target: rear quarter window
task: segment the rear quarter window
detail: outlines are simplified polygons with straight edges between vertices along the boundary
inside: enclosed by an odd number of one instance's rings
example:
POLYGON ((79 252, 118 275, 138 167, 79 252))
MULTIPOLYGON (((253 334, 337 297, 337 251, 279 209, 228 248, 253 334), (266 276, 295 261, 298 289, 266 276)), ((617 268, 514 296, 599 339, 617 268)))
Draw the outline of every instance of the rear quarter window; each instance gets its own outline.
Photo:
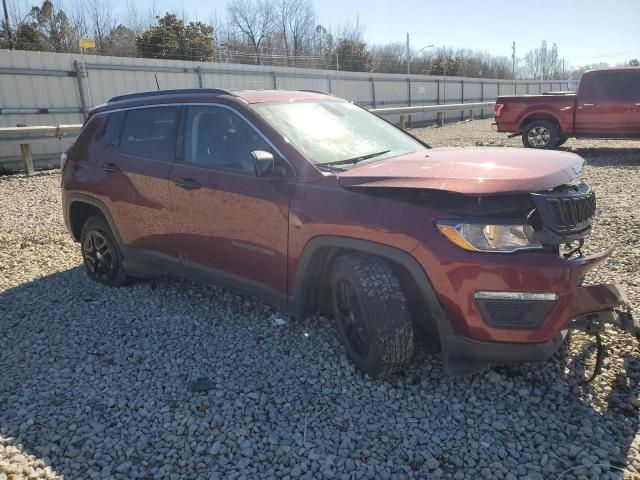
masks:
POLYGON ((178 122, 178 107, 150 107, 130 110, 126 112, 119 142, 120 149, 123 153, 163 160, 172 160, 175 155, 175 147, 178 122))
POLYGON ((96 115, 90 119, 82 129, 76 140, 67 152, 69 158, 76 161, 91 161, 91 147, 97 143, 100 142, 104 135, 107 127, 109 117, 106 115, 96 115))

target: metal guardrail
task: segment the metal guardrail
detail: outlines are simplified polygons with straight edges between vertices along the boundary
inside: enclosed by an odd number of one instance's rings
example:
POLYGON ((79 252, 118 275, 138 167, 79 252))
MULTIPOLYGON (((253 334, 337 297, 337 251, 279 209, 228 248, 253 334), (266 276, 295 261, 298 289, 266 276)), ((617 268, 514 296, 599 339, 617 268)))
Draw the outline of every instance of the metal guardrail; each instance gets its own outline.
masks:
POLYGON ((479 102, 455 104, 429 105, 395 107, 376 108, 370 109, 368 110, 378 115, 393 114, 409 114, 433 112, 457 111, 478 108, 492 107, 495 103, 494 101, 492 102, 479 102))
POLYGON ((495 101, 492 102, 474 102, 455 104, 443 104, 429 105, 411 106, 395 107, 377 108, 369 109, 370 112, 380 116, 394 114, 400 114, 399 122, 400 128, 405 129, 405 115, 433 112, 437 113, 437 124, 441 126, 444 124, 444 112, 449 111, 462 111, 469 110, 469 119, 473 119, 473 110, 479 108, 483 109, 495 105, 495 101))
POLYGON ((24 164, 27 174, 33 174, 35 170, 31 149, 30 142, 38 140, 42 140, 75 136, 82 129, 82 124, 71 124, 69 125, 47 126, 26 126, 8 127, 0 128, 0 142, 19 142, 22 160, 24 164))

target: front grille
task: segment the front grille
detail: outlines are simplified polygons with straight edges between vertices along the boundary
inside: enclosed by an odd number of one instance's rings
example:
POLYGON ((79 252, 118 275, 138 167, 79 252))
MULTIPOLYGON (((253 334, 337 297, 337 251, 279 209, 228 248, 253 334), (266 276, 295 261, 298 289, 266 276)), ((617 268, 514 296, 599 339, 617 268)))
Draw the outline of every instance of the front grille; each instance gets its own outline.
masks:
POLYGON ((596 204, 595 195, 592 191, 589 195, 579 197, 557 198, 548 198, 547 202, 552 214, 553 223, 554 230, 561 232, 573 232, 583 230, 589 226, 596 210, 596 204))
POLYGON ((544 244, 551 244, 564 243, 586 237, 589 233, 592 221, 596 211, 596 198, 595 194, 586 182, 579 185, 566 185, 547 192, 540 192, 532 194, 536 208, 536 215, 532 217, 534 228, 539 241, 544 244))
POLYGON ((501 328, 530 328, 535 327, 541 323, 551 310, 557 301, 553 300, 497 300, 477 299, 478 305, 487 323, 493 326, 501 328))

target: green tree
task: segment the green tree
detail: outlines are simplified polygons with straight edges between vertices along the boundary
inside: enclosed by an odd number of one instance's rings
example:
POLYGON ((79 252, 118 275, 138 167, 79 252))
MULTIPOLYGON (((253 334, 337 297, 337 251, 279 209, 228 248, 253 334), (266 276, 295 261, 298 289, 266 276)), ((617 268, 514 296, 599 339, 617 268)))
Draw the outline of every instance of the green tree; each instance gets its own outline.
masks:
POLYGON ((46 40, 38 29, 36 23, 22 23, 16 30, 15 35, 14 48, 18 50, 45 51, 48 49, 46 45, 46 40))
POLYGON ((152 58, 214 61, 216 56, 216 49, 213 39, 213 27, 205 25, 201 22, 190 22, 186 25, 184 21, 178 19, 174 14, 166 13, 164 17, 158 19, 158 24, 151 27, 136 38, 136 45, 138 53, 143 57, 152 58))
POLYGON ((629 66, 633 66, 635 67, 640 66, 640 61, 638 59, 634 58, 629 61, 629 66))
MULTIPOLYGON (((44 49, 56 52, 68 52, 77 51, 78 47, 78 37, 66 13, 61 9, 56 8, 54 4, 49 0, 45 0, 40 7, 33 6, 29 15, 33 22, 30 27, 38 31, 42 39, 44 45, 44 49)), ((28 29, 24 31, 25 37, 23 43, 33 35, 28 29)), ((25 48, 30 50, 34 50, 37 48, 25 48)))
POLYGON ((104 54, 115 56, 132 56, 136 46, 136 35, 134 31, 121 24, 111 30, 104 40, 104 54))
POLYGON ((449 54, 444 54, 440 53, 434 60, 430 72, 431 75, 435 75, 454 76, 458 75, 460 69, 462 65, 462 58, 458 56, 454 57, 449 54))
POLYGON ((328 66, 331 69, 339 68, 340 70, 362 72, 368 72, 372 70, 373 66, 373 59, 364 42, 346 39, 342 39, 338 43, 330 55, 328 66))

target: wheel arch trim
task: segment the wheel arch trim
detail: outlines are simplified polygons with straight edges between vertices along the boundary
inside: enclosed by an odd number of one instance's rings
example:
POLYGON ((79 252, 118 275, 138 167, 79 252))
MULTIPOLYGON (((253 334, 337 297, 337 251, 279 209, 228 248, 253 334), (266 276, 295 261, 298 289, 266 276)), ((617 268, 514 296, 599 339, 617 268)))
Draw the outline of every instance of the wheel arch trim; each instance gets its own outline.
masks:
POLYGON ((73 235, 71 220, 71 208, 74 203, 78 202, 90 205, 98 209, 102 214, 106 220, 113 234, 118 245, 122 249, 123 245, 124 247, 121 237, 110 213, 105 204, 99 200, 89 195, 78 193, 71 193, 67 195, 65 208, 66 210, 66 218, 68 219, 68 223, 67 227, 70 233, 73 235))
POLYGON ((430 314, 435 322, 440 338, 454 334, 452 326, 446 316, 431 282, 427 274, 421 265, 409 252, 387 245, 367 240, 336 236, 323 236, 315 237, 308 241, 298 262, 291 295, 292 310, 296 312, 302 312, 306 303, 310 297, 310 289, 314 283, 312 263, 316 254, 320 249, 329 247, 340 250, 346 250, 378 256, 394 263, 404 268, 408 273, 415 284, 422 300, 427 305, 430 314))

